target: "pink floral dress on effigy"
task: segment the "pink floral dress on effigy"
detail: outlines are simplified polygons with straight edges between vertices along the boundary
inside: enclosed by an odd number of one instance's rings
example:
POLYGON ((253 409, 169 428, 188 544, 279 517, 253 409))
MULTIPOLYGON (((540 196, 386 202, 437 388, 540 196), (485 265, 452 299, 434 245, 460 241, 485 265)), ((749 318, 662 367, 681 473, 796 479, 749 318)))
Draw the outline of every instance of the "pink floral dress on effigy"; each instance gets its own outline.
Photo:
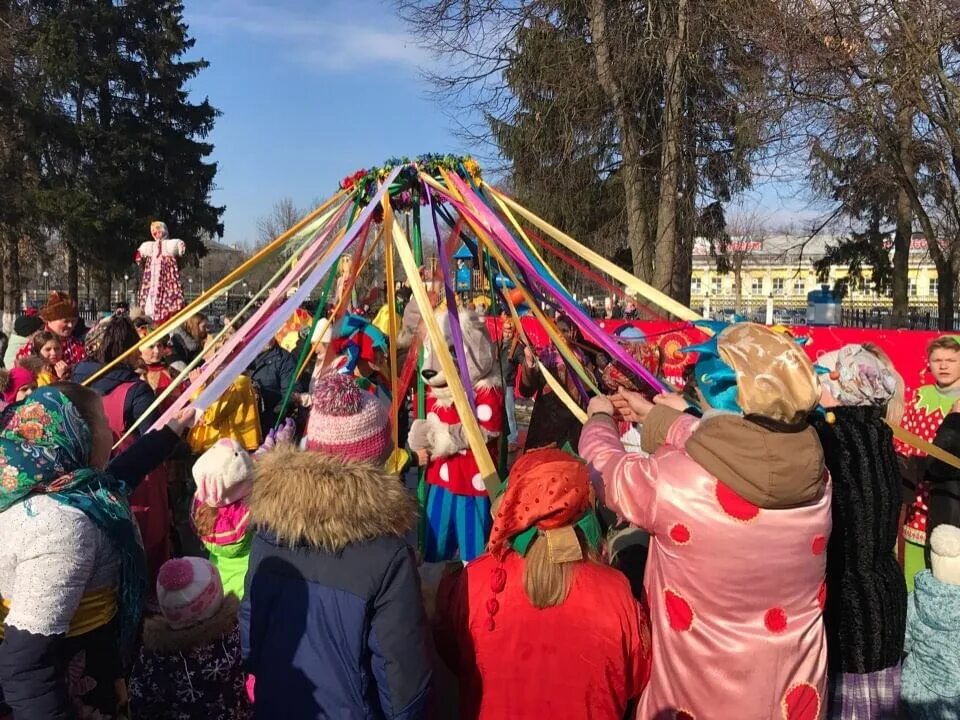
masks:
POLYGON ((143 272, 139 294, 139 303, 145 314, 159 324, 180 311, 185 306, 177 259, 185 253, 185 245, 182 240, 172 239, 164 239, 157 241, 153 240, 143 243, 137 251, 135 258, 138 263, 143 263, 143 272))
MULTIPOLYGON (((681 719, 686 720, 817 720, 825 715, 827 650, 822 615, 825 598, 826 545, 831 525, 829 481, 824 484, 822 467, 781 452, 778 468, 795 467, 819 486, 818 498, 804 506, 768 510, 745 500, 689 456, 684 447, 701 423, 691 415, 679 415, 665 432, 665 441, 651 456, 624 452, 616 425, 607 418, 594 418, 584 426, 579 452, 590 462, 595 484, 609 508, 652 535, 644 585, 653 629, 653 675, 635 716, 641 720, 681 719)), ((738 437, 721 449, 740 444, 762 469, 763 441, 748 445, 752 438, 738 437)), ((720 453, 734 473, 742 463, 720 453)))

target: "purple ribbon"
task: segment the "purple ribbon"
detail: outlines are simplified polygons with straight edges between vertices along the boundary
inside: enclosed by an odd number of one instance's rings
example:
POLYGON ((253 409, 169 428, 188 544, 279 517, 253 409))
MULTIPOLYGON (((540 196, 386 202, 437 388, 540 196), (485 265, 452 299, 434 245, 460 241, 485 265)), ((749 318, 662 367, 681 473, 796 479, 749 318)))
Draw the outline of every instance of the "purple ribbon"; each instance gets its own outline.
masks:
POLYGON ((465 202, 460 202, 452 197, 448 199, 463 214, 468 215, 481 225, 486 225, 494 236, 502 241, 501 246, 519 267, 525 270, 528 278, 532 279, 545 291, 554 297, 565 313, 571 317, 588 339, 607 351, 613 359, 617 360, 642 379, 656 392, 667 391, 663 383, 626 352, 613 338, 599 328, 572 300, 554 292, 552 287, 543 281, 502 222, 486 205, 467 184, 454 174, 449 174, 451 180, 465 199, 472 199, 477 212, 470 211, 465 202), (479 219, 478 214, 483 215, 485 220, 479 219))
POLYGON ((453 288, 449 260, 444 248, 437 220, 437 216, 432 193, 428 185, 423 184, 431 211, 432 221, 436 236, 438 259, 442 275, 452 343, 458 361, 460 378, 472 412, 476 414, 475 394, 470 376, 456 302, 456 298, 453 288))

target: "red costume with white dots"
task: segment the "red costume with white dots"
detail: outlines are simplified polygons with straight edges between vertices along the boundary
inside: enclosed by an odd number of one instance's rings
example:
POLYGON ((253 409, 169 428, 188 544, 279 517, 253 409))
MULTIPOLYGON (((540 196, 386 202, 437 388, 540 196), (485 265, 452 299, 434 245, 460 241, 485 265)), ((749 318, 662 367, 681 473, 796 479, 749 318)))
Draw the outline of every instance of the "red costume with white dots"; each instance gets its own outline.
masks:
MULTIPOLYGON (((474 454, 467 448, 448 458, 436 458, 431 460, 426 469, 426 482, 442 487, 457 495, 482 496, 487 493, 474 454)), ((503 392, 501 387, 475 387, 476 417, 481 428, 491 435, 487 445, 492 457, 497 458, 498 442, 499 436, 503 429, 503 392)), ((445 425, 457 425, 461 422, 455 406, 449 402, 440 403, 428 387, 426 397, 426 411, 428 415, 433 414, 445 425)))

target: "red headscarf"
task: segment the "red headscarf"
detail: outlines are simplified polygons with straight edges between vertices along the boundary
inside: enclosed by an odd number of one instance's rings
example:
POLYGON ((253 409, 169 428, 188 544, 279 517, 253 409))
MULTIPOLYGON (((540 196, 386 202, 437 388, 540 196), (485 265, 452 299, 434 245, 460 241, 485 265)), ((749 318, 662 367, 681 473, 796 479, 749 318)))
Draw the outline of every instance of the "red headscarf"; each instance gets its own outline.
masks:
POLYGON ((525 453, 515 463, 510 474, 508 484, 497 509, 487 550, 501 561, 507 555, 511 538, 534 526, 543 532, 574 525, 591 505, 590 483, 586 465, 573 455, 555 448, 544 448, 525 453))

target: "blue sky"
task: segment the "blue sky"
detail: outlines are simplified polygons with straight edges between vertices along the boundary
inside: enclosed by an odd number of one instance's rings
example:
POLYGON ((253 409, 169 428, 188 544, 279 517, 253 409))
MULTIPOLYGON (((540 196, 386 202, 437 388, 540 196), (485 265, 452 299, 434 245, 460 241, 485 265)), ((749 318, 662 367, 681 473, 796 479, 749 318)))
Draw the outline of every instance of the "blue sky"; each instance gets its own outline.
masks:
POLYGON ((289 195, 302 207, 332 194, 341 178, 363 167, 378 164, 390 157, 431 152, 467 152, 453 131, 454 122, 441 111, 419 69, 431 63, 430 55, 410 41, 388 0, 187 0, 185 15, 196 44, 192 55, 204 57, 212 64, 191 83, 191 91, 198 97, 207 96, 222 112, 212 136, 219 169, 214 201, 225 206, 225 243, 246 244, 256 240, 256 219, 267 213, 275 201, 289 195))
MULTIPOLYGON (((196 44, 192 56, 202 56, 212 64, 190 84, 196 98, 207 96, 222 112, 212 136, 219 169, 214 202, 225 206, 225 243, 250 246, 256 239, 256 219, 267 213, 276 200, 288 196, 305 209, 315 200, 330 196, 343 176, 395 156, 435 152, 470 152, 454 131, 456 123, 433 97, 421 71, 434 60, 409 37, 390 0, 187 0, 185 14, 196 44)), ((756 208, 767 223, 775 226, 793 220, 807 205, 792 183, 782 182, 764 184, 729 210, 731 214, 756 208)))

